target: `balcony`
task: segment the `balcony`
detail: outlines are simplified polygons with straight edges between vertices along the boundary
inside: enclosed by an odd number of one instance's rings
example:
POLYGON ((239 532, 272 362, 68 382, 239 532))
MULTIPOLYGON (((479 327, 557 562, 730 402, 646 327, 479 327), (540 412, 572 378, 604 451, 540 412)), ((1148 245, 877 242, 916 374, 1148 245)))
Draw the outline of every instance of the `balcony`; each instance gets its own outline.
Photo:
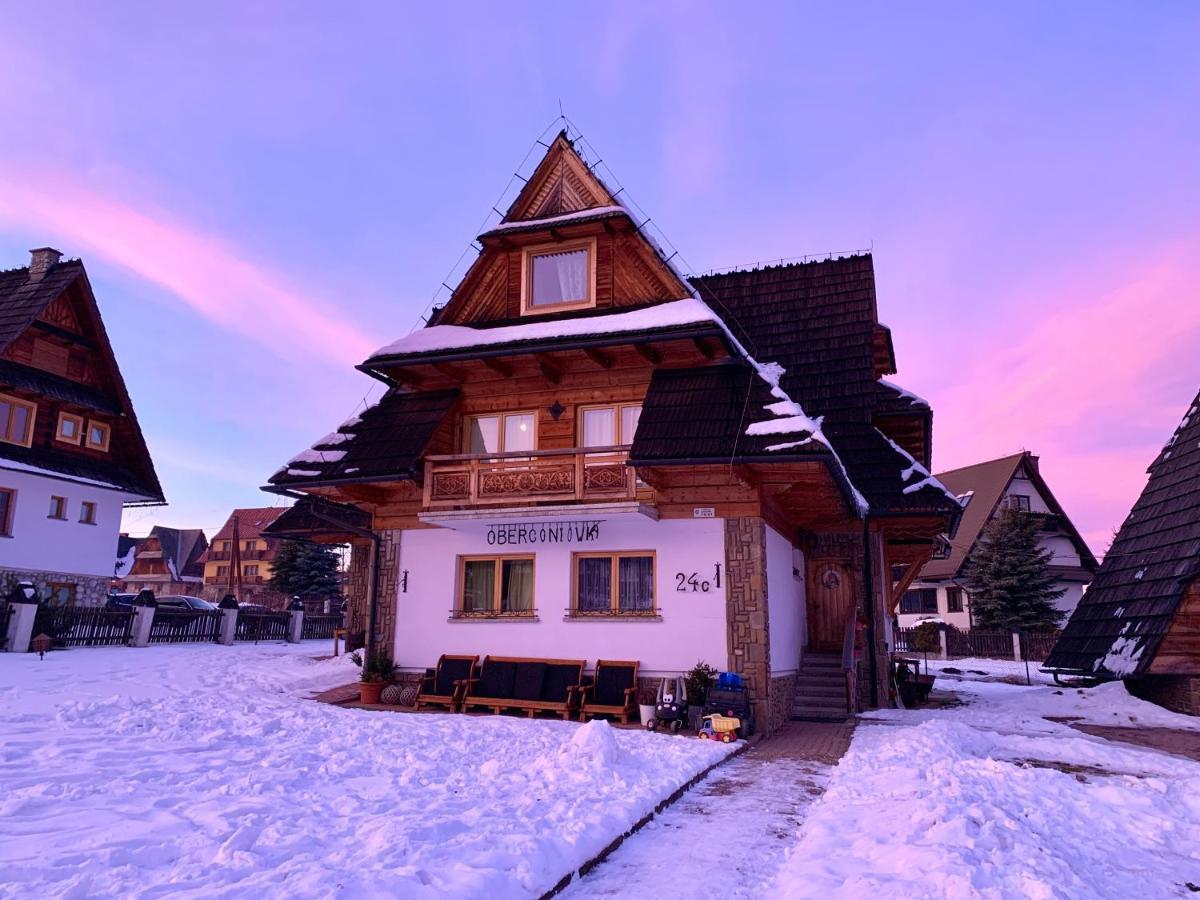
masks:
POLYGON ((626 463, 629 448, 625 445, 581 450, 571 449, 479 455, 470 454, 429 456, 425 459, 424 504, 425 510, 523 503, 555 503, 623 501, 635 499, 635 473, 626 463))

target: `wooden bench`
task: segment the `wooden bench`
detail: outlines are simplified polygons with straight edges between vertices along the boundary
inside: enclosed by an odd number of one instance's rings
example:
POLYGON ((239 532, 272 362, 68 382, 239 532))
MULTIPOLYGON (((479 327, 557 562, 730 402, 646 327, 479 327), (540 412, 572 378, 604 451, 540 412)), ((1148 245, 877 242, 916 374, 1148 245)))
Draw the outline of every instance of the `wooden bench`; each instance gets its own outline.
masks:
POLYGON ((427 673, 422 680, 414 707, 419 710, 423 704, 427 706, 444 706, 453 711, 457 711, 462 695, 464 683, 472 679, 475 674, 478 657, 473 655, 463 655, 445 654, 440 657, 436 668, 431 675, 427 673))
POLYGON ((478 677, 469 678, 464 685, 461 708, 480 707, 491 709, 496 714, 508 709, 524 710, 531 719, 540 711, 557 713, 565 720, 571 718, 575 710, 576 695, 581 683, 586 661, 516 657, 486 656, 478 677))
POLYGON ((628 724, 635 709, 638 681, 638 661, 597 660, 595 674, 586 680, 577 691, 579 695, 580 720, 586 722, 588 718, 600 715, 618 716, 622 724, 628 724))

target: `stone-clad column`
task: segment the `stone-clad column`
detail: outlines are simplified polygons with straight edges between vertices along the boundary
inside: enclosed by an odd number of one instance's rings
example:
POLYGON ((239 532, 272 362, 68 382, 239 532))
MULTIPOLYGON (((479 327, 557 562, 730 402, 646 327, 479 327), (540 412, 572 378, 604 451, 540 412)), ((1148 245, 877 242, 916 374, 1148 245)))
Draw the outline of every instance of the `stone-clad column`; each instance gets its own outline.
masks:
POLYGON ((725 519, 726 582, 727 586, 727 645, 729 670, 741 674, 746 681, 755 711, 756 725, 760 731, 771 729, 770 702, 771 669, 769 635, 768 594, 766 562, 765 524, 759 516, 725 519))

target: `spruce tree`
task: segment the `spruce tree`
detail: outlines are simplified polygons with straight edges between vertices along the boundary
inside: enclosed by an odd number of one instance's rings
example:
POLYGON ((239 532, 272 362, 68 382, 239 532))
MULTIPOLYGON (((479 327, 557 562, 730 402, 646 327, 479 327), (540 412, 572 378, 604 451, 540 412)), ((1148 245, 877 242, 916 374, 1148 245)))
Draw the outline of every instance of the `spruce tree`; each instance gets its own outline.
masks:
POLYGON ((324 599, 336 597, 340 594, 337 575, 338 567, 338 556, 331 547, 302 541, 283 541, 275 558, 269 583, 272 588, 288 596, 297 596, 310 599, 324 599))
POLYGON ((974 625, 985 628, 1046 628, 1059 626, 1064 614, 1053 603, 1065 592, 1057 588, 1055 579, 1049 570, 1052 551, 1039 545, 1039 519, 1022 510, 1006 508, 987 524, 964 570, 964 583, 970 598, 974 625))

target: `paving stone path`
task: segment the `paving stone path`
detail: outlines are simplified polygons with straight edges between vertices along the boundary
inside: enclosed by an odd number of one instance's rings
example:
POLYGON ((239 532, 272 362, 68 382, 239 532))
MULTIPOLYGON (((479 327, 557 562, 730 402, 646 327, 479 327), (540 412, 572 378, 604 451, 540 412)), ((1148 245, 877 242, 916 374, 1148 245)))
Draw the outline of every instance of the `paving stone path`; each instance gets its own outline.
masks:
POLYGON ((760 897, 798 837, 807 810, 824 791, 832 767, 848 749, 854 724, 792 722, 768 739, 727 764, 721 766, 639 832, 627 839, 611 856, 560 895, 568 898, 606 897, 699 898, 760 897))

